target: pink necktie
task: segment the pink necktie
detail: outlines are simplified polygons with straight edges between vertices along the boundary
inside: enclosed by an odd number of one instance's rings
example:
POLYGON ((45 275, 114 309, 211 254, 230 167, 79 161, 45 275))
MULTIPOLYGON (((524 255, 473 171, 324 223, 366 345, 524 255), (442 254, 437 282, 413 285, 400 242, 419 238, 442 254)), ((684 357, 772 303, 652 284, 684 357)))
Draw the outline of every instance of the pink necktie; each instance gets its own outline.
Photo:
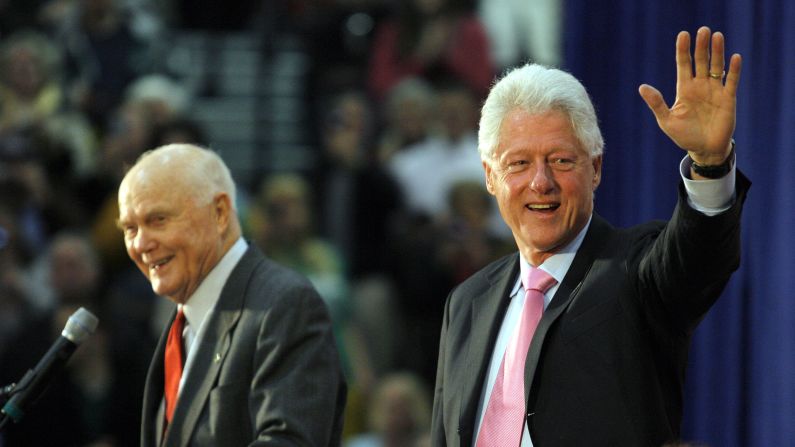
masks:
POLYGON ((526 271, 522 262, 522 282, 525 289, 525 300, 518 328, 514 332, 509 342, 482 421, 476 447, 502 447, 519 446, 524 426, 525 400, 524 377, 525 363, 531 340, 543 312, 544 293, 556 283, 555 279, 541 269, 531 267, 526 271))
POLYGON ((181 379, 184 361, 184 350, 182 336, 185 323, 185 316, 180 308, 170 329, 166 343, 165 354, 165 377, 164 392, 166 407, 165 416, 166 424, 170 423, 173 415, 178 394, 179 384, 181 379))

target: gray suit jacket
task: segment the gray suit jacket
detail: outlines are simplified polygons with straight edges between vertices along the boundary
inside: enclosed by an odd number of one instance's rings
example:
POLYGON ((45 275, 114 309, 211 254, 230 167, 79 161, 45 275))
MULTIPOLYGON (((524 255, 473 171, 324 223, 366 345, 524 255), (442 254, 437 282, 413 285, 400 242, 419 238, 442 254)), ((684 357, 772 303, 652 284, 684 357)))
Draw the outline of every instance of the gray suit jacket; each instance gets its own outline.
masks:
MULTIPOLYGON (((693 330, 721 292, 733 271, 740 265, 740 214, 750 182, 738 172, 736 201, 728 211, 709 218, 687 206, 684 189, 680 186, 680 202, 669 222, 653 222, 628 229, 615 229, 596 214, 575 259, 540 321, 530 346, 525 367, 526 419, 535 446, 603 446, 618 447, 657 446, 679 438, 687 352, 693 330)), ((476 413, 493 347, 508 305, 508 294, 519 272, 517 253, 492 263, 456 288, 446 302, 442 332, 432 422, 432 446, 471 446, 476 429, 476 413)))
MULTIPOLYGON (((250 246, 227 280, 215 309, 208 316, 205 333, 184 383, 172 421, 165 434, 163 447, 269 445, 334 446, 340 443, 346 389, 328 313, 324 303, 306 279, 264 257, 258 249, 250 246)), ((141 441, 143 447, 155 446, 157 415, 163 394, 163 358, 168 326, 158 343, 147 377, 144 396, 141 441)))

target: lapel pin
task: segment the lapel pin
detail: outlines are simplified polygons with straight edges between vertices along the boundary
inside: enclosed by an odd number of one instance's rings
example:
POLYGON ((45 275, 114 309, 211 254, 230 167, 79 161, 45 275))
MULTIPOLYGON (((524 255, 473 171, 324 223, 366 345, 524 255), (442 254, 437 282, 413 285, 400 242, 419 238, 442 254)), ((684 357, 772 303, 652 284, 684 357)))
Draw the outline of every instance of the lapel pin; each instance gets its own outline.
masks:
POLYGON ((220 353, 216 353, 214 359, 215 363, 220 362, 221 358, 221 354, 220 353))

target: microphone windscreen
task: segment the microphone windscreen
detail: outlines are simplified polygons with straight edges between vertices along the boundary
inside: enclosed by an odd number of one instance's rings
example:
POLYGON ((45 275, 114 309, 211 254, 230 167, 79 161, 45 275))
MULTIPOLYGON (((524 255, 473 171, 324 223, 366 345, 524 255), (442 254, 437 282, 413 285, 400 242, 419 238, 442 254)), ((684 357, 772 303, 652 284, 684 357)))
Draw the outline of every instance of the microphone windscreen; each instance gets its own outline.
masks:
POLYGON ((97 329, 98 322, 98 318, 89 311, 82 307, 70 316, 62 333, 62 336, 68 339, 76 345, 80 344, 97 329))

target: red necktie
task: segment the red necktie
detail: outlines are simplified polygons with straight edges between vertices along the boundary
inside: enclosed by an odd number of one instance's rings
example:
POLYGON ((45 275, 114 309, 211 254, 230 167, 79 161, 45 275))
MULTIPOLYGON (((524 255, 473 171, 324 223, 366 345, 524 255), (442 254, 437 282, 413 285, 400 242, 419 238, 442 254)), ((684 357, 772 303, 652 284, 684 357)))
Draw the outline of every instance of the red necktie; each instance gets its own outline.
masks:
POLYGON ((166 407, 165 417, 167 425, 171 421, 174 411, 178 395, 179 387, 183 369, 184 359, 184 351, 182 337, 185 321, 185 317, 182 309, 179 309, 170 329, 167 340, 165 351, 165 381, 164 392, 166 407))
POLYGON ((524 425, 525 399, 524 378, 525 363, 531 340, 543 313, 544 293, 556 283, 555 279, 541 269, 531 267, 527 272, 522 267, 522 282, 525 289, 525 301, 518 326, 514 331, 505 352, 482 422, 477 441, 477 447, 519 447, 524 425))

